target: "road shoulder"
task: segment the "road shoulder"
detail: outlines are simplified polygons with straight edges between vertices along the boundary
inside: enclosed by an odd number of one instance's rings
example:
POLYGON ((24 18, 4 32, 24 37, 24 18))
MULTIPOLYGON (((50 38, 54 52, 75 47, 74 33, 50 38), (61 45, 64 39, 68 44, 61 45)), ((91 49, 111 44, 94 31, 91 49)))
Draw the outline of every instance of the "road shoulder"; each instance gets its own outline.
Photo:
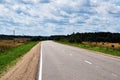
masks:
POLYGON ((38 65, 40 53, 40 43, 38 44, 31 49, 28 53, 24 55, 18 63, 11 69, 3 76, 0 78, 0 80, 35 80, 38 68, 38 65))

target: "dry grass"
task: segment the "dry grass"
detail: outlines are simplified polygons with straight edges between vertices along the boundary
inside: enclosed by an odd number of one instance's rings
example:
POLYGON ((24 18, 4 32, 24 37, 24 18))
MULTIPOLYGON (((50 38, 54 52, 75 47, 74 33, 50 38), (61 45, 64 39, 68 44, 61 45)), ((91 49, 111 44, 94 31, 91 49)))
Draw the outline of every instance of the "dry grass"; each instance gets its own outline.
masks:
POLYGON ((17 38, 19 39, 9 40, 0 40, 0 52, 3 52, 13 47, 14 47, 24 44, 28 42, 28 39, 24 38, 25 39, 17 38))
POLYGON ((115 43, 103 42, 83 42, 83 44, 88 44, 89 45, 101 47, 112 48, 113 49, 120 50, 120 43, 115 43))

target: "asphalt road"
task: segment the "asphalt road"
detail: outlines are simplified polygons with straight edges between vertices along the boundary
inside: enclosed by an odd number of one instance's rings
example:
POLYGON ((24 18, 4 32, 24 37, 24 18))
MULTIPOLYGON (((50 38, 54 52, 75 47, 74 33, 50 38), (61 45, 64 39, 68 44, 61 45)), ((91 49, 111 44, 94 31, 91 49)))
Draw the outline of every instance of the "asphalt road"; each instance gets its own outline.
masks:
POLYGON ((42 43, 42 80, 120 80, 120 59, 115 58, 108 56, 106 56, 102 54, 98 54, 92 51, 90 51, 83 49, 78 48, 64 45, 60 44, 50 41, 45 41, 43 42, 42 43))

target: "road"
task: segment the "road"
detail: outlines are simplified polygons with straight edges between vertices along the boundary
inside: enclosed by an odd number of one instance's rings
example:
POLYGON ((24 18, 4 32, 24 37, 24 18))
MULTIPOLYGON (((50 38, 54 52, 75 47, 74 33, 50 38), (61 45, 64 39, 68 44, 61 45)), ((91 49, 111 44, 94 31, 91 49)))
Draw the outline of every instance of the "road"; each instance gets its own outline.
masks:
POLYGON ((120 80, 120 59, 115 58, 108 56, 106 56, 102 54, 98 54, 92 51, 87 50, 74 47, 69 46, 56 43, 52 41, 44 41, 41 46, 42 48, 42 74, 39 74, 43 77, 42 78, 41 80, 120 80))

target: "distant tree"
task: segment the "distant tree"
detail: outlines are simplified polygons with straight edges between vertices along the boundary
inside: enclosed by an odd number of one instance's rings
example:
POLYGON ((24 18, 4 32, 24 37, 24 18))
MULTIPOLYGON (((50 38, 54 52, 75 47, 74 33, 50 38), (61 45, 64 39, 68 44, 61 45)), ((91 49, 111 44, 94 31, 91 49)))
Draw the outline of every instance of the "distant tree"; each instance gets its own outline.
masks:
POLYGON ((41 41, 43 39, 39 36, 33 36, 31 39, 31 41, 41 41))
POLYGON ((109 42, 116 43, 120 43, 120 33, 116 33, 104 32, 97 32, 93 33, 73 33, 69 35, 58 35, 50 37, 54 40, 65 41, 67 41, 73 43, 81 43, 82 41, 93 42, 109 42))

